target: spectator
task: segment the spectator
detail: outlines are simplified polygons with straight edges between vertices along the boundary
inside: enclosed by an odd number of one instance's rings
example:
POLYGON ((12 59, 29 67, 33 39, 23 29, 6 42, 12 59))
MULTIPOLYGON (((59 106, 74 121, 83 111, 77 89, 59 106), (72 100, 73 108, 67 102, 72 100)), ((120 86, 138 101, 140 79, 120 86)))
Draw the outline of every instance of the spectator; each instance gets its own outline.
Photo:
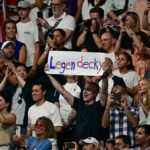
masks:
POLYGON ((144 78, 143 77, 145 73, 149 68, 149 54, 150 56, 149 47, 148 49, 149 45, 148 38, 146 34, 140 30, 140 26, 139 21, 140 21, 138 15, 134 12, 127 12, 127 15, 125 19, 126 20, 125 23, 127 27, 122 27, 121 30, 120 35, 117 41, 115 49, 117 50, 115 51, 125 51, 129 53, 132 56, 133 64, 140 78, 144 78))
POLYGON ((45 18, 45 19, 51 16, 52 14, 51 13, 50 4, 51 0, 25 0, 31 3, 31 9, 29 17, 32 21, 37 21, 35 20, 39 17, 45 18), (40 17, 38 14, 39 11, 42 15, 40 17))
POLYGON ((45 87, 43 83, 39 81, 37 81, 37 82, 33 84, 32 89, 32 97, 35 104, 29 108, 28 115, 28 123, 30 127, 30 131, 27 133, 32 132, 33 129, 34 131, 34 126, 37 118, 40 117, 45 116, 52 120, 51 121, 54 125, 56 133, 57 132, 61 132, 62 130, 62 123, 60 113, 58 107, 54 104, 50 102, 48 102, 45 98, 46 91, 45 87))
POLYGON ((138 93, 136 97, 135 98, 135 103, 138 105, 139 109, 139 124, 144 124, 145 122, 145 125, 148 121, 148 115, 150 111, 150 102, 149 97, 150 99, 149 94, 150 84, 150 80, 148 79, 142 79, 139 81, 138 88, 138 93))
POLYGON ((45 19, 38 18, 37 20, 37 24, 42 26, 46 28, 47 29, 51 29, 53 31, 54 28, 59 28, 63 29, 66 33, 65 45, 63 46, 69 49, 73 49, 72 48, 71 40, 73 35, 73 31, 75 30, 76 25, 75 18, 71 16, 66 14, 65 9, 66 7, 65 0, 52 0, 51 3, 52 10, 53 16, 49 18, 48 17, 45 21, 45 19))
POLYGON ((113 70, 117 68, 116 52, 115 49, 116 40, 116 36, 112 30, 110 29, 106 30, 103 34, 102 32, 101 39, 101 47, 106 54, 106 57, 110 58, 112 60, 113 64, 113 70))
MULTIPOLYGON (((58 136, 58 145, 64 145, 64 142, 68 142, 73 140, 73 135, 76 123, 76 113, 75 108, 74 110, 62 95, 60 95, 57 91, 55 98, 55 105, 56 103, 59 107, 62 120, 64 129, 63 128, 63 133, 60 133, 58 136)), ((77 81, 77 76, 66 75, 66 82, 64 86, 63 87, 75 97, 80 98, 81 89, 78 84, 77 81)))
POLYGON ((100 145, 98 141, 98 140, 93 137, 88 137, 88 138, 81 140, 79 140, 79 144, 83 146, 82 149, 85 150, 99 150, 100 149, 100 145))
MULTIPOLYGON (((17 63, 15 59, 14 61, 14 54, 15 44, 13 42, 9 41, 6 41, 2 43, 1 48, 2 53, 1 66, 0 65, 1 69, 1 73, 3 74, 3 78, 5 76, 5 72, 8 65, 9 64, 15 64, 17 63)), ((9 83, 13 85, 17 84, 16 83, 16 79, 14 79, 14 78, 11 74, 8 78, 9 83)))
POLYGON ((110 138, 114 140, 118 135, 123 134, 130 136, 132 145, 136 144, 135 143, 134 131, 137 125, 139 120, 138 121, 139 116, 138 109, 135 107, 129 107, 127 104, 127 98, 128 98, 125 90, 122 86, 118 84, 119 85, 115 85, 112 91, 112 94, 109 95, 107 101, 107 103, 102 120, 102 125, 104 128, 108 128, 109 126, 110 132, 110 138))
POLYGON ((90 17, 89 13, 92 8, 97 7, 102 8, 104 11, 104 18, 106 18, 107 14, 107 9, 108 11, 107 7, 108 3, 107 5, 107 0, 81 0, 83 1, 81 13, 82 19, 84 21, 88 19, 90 19, 90 17))
POLYGON ((104 17, 104 13, 103 9, 102 9, 98 7, 95 7, 91 9, 89 13, 90 13, 90 20, 86 20, 86 21, 82 23, 83 28, 77 39, 77 47, 80 47, 80 50, 83 46, 87 48, 87 52, 88 51, 92 52, 99 51, 100 47, 100 39, 99 34, 100 36, 100 31, 102 24, 103 23, 101 23, 104 17))
POLYGON ((128 105, 130 106, 133 100, 132 98, 137 94, 138 84, 139 79, 138 75, 136 71, 134 71, 134 69, 131 56, 127 53, 126 52, 122 52, 120 53, 119 53, 117 62, 118 66, 118 70, 113 71, 113 74, 122 78, 123 78, 124 81, 126 85, 126 90, 127 94, 131 97, 128 98, 128 105))
POLYGON ((120 1, 116 0, 111 1, 113 0, 107 0, 108 4, 108 16, 113 19, 122 20, 122 18, 126 15, 127 11, 131 9, 133 4, 134 4, 135 0, 118 0, 120 1))
MULTIPOLYGON (((105 60, 102 67, 105 73, 106 70, 107 72, 107 74, 106 74, 108 78, 108 94, 112 94, 111 93, 113 86, 117 84, 118 83, 120 83, 125 89, 126 87, 126 86, 123 79, 117 76, 113 75, 112 68, 113 70, 113 64, 111 59, 106 57, 105 56, 105 60)), ((99 81, 99 85, 100 89, 102 85, 101 77, 94 77, 93 76, 92 81, 95 81, 95 79, 99 81)))
POLYGON ((27 69, 25 65, 20 63, 17 63, 16 66, 15 66, 11 64, 8 65, 8 69, 6 71, 5 78, 4 76, 3 80, 0 85, 1 85, 1 89, 0 90, 2 90, 5 88, 10 95, 11 95, 12 99, 11 108, 11 112, 15 114, 16 116, 16 128, 15 132, 20 135, 25 136, 26 134, 28 122, 28 115, 27 117, 28 110, 31 105, 33 105, 32 97, 31 96, 31 92, 32 84, 27 79, 27 73, 28 75, 27 69), (12 71, 14 78, 18 79, 17 80, 17 82, 15 85, 11 85, 6 87, 7 78, 9 77, 9 71, 12 71))
POLYGON ((48 31, 47 36, 47 44, 48 44, 44 52, 40 57, 38 61, 38 65, 42 65, 45 64, 48 58, 48 55, 51 50, 55 50, 60 51, 58 50, 63 51, 61 50, 69 51, 68 49, 64 47, 64 46, 66 35, 65 31, 59 28, 58 28, 54 30, 54 33, 53 33, 50 31, 48 31))
POLYGON ((1 134, 0 139, 0 149, 7 150, 9 150, 11 145, 11 141, 15 126, 16 118, 15 114, 9 112, 10 110, 11 103, 11 99, 10 95, 6 91, 2 91, 1 93, 0 91, 0 136, 1 134))
POLYGON ((16 60, 14 58, 15 48, 15 44, 13 42, 9 41, 4 41, 1 46, 2 58, 2 59, 4 63, 4 65, 10 64, 11 62, 11 64, 16 62, 16 60))
POLYGON ((147 6, 144 12, 142 22, 143 29, 150 31, 150 27, 149 18, 149 14, 148 16, 150 8, 150 3, 148 0, 147 5, 147 6))
POLYGON ((140 127, 139 125, 136 131, 136 136, 135 134, 136 138, 136 144, 140 145, 138 146, 140 147, 136 150, 149 150, 150 148, 150 125, 141 125, 140 127))
MULTIPOLYGON (((102 140, 107 137, 104 137, 104 131, 102 127, 101 126, 101 120, 103 113, 104 106, 105 102, 107 95, 107 91, 108 90, 104 89, 108 87, 105 85, 104 84, 100 94, 100 101, 96 102, 96 97, 98 93, 99 89, 98 85, 96 83, 88 82, 85 84, 83 92, 83 99, 84 100, 75 98, 73 95, 66 91, 60 83, 52 76, 47 74, 50 80, 55 88, 67 101, 77 112, 77 120, 74 137, 75 141, 78 141, 79 139, 86 138, 90 136, 92 136, 98 139, 98 140, 102 140)), ((45 70, 47 69, 46 67, 45 70)), ((105 80, 107 79, 102 79, 105 80)))
POLYGON ((40 56, 40 49, 39 38, 39 34, 38 29, 36 24, 29 19, 30 7, 31 4, 29 2, 25 1, 20 1, 18 4, 18 11, 20 19, 21 19, 20 22, 17 23, 18 39, 20 41, 26 44, 27 50, 27 56, 26 65, 30 71, 29 74, 30 77, 33 77, 35 75, 37 67, 37 63, 38 59, 40 56))
MULTIPOLYGON (((129 49, 130 51, 130 53, 134 53, 134 49, 133 42, 137 47, 141 47, 141 43, 140 40, 137 35, 139 35, 143 34, 146 40, 149 40, 146 38, 148 38, 146 34, 145 33, 141 31, 140 20, 140 19, 137 13, 133 12, 127 12, 125 18, 124 16, 123 27, 122 25, 123 29, 124 30, 121 30, 120 36, 118 40, 119 41, 121 42, 120 47, 124 49, 129 49)), ((145 44, 148 46, 149 48, 149 44, 145 44)))
POLYGON ((6 20, 4 23, 5 39, 6 40, 7 40, 11 41, 15 43, 15 48, 14 59, 20 62, 20 63, 24 63, 25 65, 27 54, 26 46, 25 44, 21 42, 16 39, 17 30, 16 23, 12 20, 6 20))
POLYGON ((52 150, 52 144, 51 139, 56 137, 56 135, 55 130, 53 124, 49 118, 43 117, 39 117, 36 121, 35 126, 35 130, 36 136, 37 137, 31 136, 21 143, 18 142, 22 139, 18 135, 14 135, 13 138, 14 141, 20 143, 18 144, 22 144, 25 143, 23 147, 23 148, 27 149, 31 149, 46 150, 52 150))
POLYGON ((126 150, 130 148, 131 146, 131 140, 129 136, 125 135, 120 135, 116 137, 115 142, 115 149, 120 150, 126 150))

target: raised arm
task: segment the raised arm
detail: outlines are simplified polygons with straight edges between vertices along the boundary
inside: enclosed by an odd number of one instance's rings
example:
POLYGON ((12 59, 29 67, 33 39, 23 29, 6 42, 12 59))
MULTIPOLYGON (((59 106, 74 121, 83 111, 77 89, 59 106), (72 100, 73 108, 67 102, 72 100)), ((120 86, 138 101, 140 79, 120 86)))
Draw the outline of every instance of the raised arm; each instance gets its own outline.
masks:
POLYGON ((26 82, 18 73, 16 70, 15 66, 13 65, 9 65, 9 68, 11 68, 17 79, 19 84, 20 84, 21 87, 25 87, 24 86, 26 82))
POLYGON ((27 57, 27 52, 26 47, 27 46, 23 45, 20 50, 19 57, 19 62, 23 63, 24 64, 25 64, 27 57))
POLYGON ((102 118, 102 127, 104 128, 108 128, 110 124, 110 114, 109 114, 111 106, 114 101, 113 96, 111 95, 109 95, 107 100, 107 104, 102 118))
POLYGON ((5 75, 3 79, 0 84, 0 91, 4 90, 6 83, 10 74, 9 72, 9 68, 7 66, 5 73, 5 75))
POLYGON ((68 103, 72 106, 74 102, 74 96, 72 95, 64 89, 64 87, 51 75, 47 74, 48 77, 56 90, 66 99, 68 103))
POLYGON ((108 78, 106 77, 102 79, 102 85, 100 89, 100 101, 102 105, 102 106, 106 106, 108 94, 108 78))

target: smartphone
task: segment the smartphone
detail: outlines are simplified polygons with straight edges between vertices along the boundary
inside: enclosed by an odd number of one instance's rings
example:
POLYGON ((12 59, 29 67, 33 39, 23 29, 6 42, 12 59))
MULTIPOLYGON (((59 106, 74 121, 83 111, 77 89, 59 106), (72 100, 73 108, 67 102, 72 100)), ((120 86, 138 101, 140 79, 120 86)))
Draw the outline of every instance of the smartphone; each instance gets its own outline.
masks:
POLYGON ((116 101, 120 101, 121 97, 121 94, 119 93, 113 93, 114 98, 116 101))
POLYGON ((116 19, 111 19, 111 25, 112 25, 116 26, 120 24, 120 21, 116 19))
POLYGON ((37 13, 37 17, 40 18, 44 19, 43 18, 43 14, 42 11, 38 11, 37 13))

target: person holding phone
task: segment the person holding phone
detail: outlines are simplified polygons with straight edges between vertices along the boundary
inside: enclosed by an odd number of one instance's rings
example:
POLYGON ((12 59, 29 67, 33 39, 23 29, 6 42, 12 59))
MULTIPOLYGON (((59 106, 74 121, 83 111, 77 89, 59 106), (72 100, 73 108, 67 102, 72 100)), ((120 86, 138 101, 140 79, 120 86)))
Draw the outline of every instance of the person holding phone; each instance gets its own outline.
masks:
POLYGON ((114 140, 118 135, 123 134, 128 135, 131 139, 132 145, 136 144, 135 143, 134 134, 135 136, 134 130, 138 123, 139 119, 139 115, 138 108, 134 107, 129 107, 127 104, 127 97, 128 99, 125 89, 121 86, 123 85, 115 84, 112 90, 112 94, 109 95, 107 100, 107 104, 103 115, 102 122, 102 127, 107 128, 109 127, 110 131, 110 138, 114 140))

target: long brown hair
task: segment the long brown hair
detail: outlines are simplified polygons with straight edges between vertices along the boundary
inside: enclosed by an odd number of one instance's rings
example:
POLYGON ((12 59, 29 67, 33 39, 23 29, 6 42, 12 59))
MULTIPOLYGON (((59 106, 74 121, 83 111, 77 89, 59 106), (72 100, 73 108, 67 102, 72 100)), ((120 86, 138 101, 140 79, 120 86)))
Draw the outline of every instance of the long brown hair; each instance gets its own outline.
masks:
POLYGON ((45 125, 46 137, 47 138, 55 138, 56 136, 56 134, 54 126, 51 120, 50 119, 43 116, 44 117, 39 117, 36 121, 37 124, 39 122, 44 124, 45 125))

